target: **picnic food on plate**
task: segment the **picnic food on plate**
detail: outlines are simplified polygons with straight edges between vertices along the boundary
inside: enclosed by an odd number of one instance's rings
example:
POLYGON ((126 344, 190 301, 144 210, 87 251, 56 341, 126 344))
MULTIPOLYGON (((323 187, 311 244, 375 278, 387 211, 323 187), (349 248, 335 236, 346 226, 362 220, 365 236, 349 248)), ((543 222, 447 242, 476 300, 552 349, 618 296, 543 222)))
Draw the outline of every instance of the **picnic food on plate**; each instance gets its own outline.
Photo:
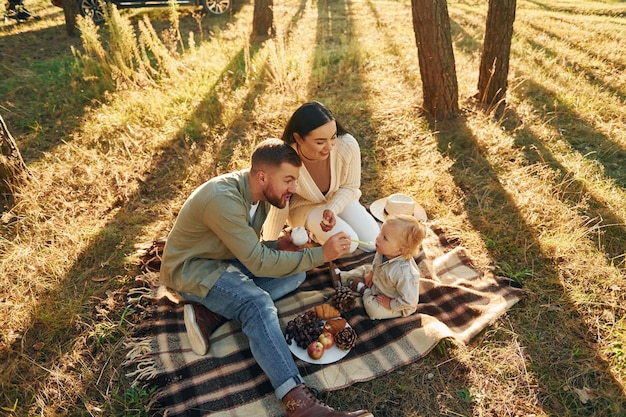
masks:
POLYGON ((295 317, 287 323, 285 334, 287 344, 291 346, 294 341, 297 347, 306 351, 306 352, 311 359, 318 360, 323 356, 325 351, 331 349, 336 345, 339 350, 348 351, 355 345, 357 336, 355 331, 351 327, 347 325, 347 320, 339 315, 339 311, 329 304, 320 304, 302 314, 295 317), (331 318, 324 319, 318 315, 317 311, 324 316, 331 316, 331 318))
POLYGON ((344 350, 348 350, 352 348, 356 343, 357 336, 356 333, 352 327, 346 327, 336 334, 335 339, 335 343, 338 348, 344 350))
POLYGON ((340 311, 336 309, 336 308, 329 304, 321 304, 314 307, 313 310, 318 317, 325 320, 335 318, 340 316, 340 311))
POLYGON ((342 318, 343 317, 340 317, 336 318, 327 320, 325 324, 324 325, 323 330, 330 333, 334 336, 340 331, 344 328, 347 322, 346 319, 342 318))
POLYGON ((317 340, 323 329, 324 322, 316 314, 312 309, 296 317, 287 323, 286 332, 286 340, 289 345, 295 340, 297 346, 306 350, 310 343, 317 340))

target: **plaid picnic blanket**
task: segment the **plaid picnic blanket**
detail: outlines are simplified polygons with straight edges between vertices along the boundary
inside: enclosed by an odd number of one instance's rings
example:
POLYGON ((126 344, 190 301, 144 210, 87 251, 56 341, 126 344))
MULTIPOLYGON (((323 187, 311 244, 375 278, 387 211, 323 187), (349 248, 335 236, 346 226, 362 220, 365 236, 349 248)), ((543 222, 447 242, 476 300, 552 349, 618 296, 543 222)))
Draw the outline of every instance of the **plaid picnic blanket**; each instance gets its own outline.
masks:
MULTIPOLYGON (((503 314, 522 298, 522 290, 513 286, 509 280, 475 268, 463 247, 452 245, 438 227, 430 224, 422 251, 416 259, 421 270, 420 299, 417 313, 408 317, 385 320, 370 320, 359 300, 356 307, 342 314, 358 334, 357 345, 340 361, 325 365, 310 364, 293 357, 307 385, 322 391, 335 390, 387 374, 428 354, 442 338, 447 338, 465 344, 474 336, 503 314)), ((282 404, 275 398, 272 387, 252 356, 246 339, 237 323, 230 321, 212 333, 210 353, 200 358, 191 351, 185 330, 181 300, 163 287, 150 286, 134 289, 129 296, 130 304, 152 299, 155 303, 150 306, 151 317, 140 327, 128 344, 127 375, 138 383, 159 387, 153 397, 166 416, 203 416, 208 415, 241 416, 284 416, 282 404)), ((297 291, 276 302, 283 329, 289 320, 318 304, 326 302, 336 292, 332 289, 328 267, 321 267, 308 272, 306 280, 297 291)), ((342 258, 335 263, 342 270, 348 270, 372 261, 374 254, 360 253, 354 256, 342 258)), ((148 276, 145 281, 156 280, 148 276)))

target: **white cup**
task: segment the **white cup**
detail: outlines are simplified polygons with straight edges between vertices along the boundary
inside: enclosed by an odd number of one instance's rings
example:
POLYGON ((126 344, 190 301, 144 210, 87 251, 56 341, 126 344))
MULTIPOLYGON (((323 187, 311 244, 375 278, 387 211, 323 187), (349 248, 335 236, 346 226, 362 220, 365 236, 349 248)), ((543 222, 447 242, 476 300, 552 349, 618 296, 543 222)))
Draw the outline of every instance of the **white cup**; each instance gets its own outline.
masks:
POLYGON ((291 232, 291 236, 293 244, 297 246, 301 246, 307 243, 309 239, 308 234, 305 228, 301 226, 297 227, 292 228, 291 232))

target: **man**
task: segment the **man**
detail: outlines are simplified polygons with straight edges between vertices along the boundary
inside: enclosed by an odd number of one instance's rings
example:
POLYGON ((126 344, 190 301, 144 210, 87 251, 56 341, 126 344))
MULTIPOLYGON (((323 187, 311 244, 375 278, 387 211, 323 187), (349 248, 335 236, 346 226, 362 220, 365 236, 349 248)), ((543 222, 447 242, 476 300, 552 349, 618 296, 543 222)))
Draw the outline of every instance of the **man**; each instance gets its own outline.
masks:
POLYGON ((7 11, 5 15, 6 17, 11 18, 18 21, 23 21, 29 19, 32 15, 29 10, 26 9, 23 4, 23 0, 8 0, 6 7, 7 11))
POLYGON ((164 284, 178 291, 193 304, 184 305, 185 323, 192 349, 197 355, 204 355, 210 348, 209 335, 227 319, 238 320, 249 341, 251 351, 260 367, 268 376, 278 398, 285 406, 288 417, 362 417, 373 416, 368 411, 342 412, 336 411, 318 400, 303 383, 281 330, 274 301, 297 288, 305 279, 306 271, 347 253, 350 247, 350 237, 344 233, 335 234, 321 247, 302 249, 293 245, 290 236, 284 236, 277 241, 261 242, 259 238, 264 221, 271 206, 284 208, 295 190, 302 162, 294 149, 279 139, 268 139, 256 146, 251 159, 251 168, 219 176, 208 181, 194 191, 183 205, 167 240, 161 267, 161 278, 164 284))

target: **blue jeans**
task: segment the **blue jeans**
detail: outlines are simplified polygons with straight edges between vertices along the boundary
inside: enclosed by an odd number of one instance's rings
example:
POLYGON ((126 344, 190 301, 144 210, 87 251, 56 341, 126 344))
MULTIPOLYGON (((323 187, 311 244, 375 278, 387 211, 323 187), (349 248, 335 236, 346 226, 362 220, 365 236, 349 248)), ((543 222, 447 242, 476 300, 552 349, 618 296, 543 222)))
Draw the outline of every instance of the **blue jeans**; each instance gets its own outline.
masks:
POLYGON ((248 337, 251 351, 258 364, 269 378, 279 401, 295 386, 304 382, 296 366, 281 329, 274 301, 293 291, 303 283, 306 276, 304 272, 283 278, 274 278, 256 277, 240 262, 234 261, 229 269, 222 274, 205 298, 185 293, 180 294, 186 299, 202 304, 212 311, 240 323, 244 334, 248 337))

